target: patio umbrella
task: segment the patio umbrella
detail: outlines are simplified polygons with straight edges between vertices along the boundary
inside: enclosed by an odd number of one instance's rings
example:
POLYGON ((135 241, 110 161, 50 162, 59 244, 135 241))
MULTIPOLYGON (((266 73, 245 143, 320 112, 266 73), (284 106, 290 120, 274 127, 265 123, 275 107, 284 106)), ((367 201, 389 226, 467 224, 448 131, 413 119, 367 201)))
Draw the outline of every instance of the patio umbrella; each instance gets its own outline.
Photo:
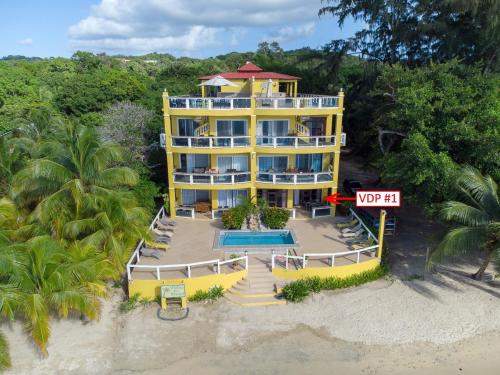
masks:
POLYGON ((273 83, 272 79, 269 79, 268 82, 264 83, 263 86, 266 90, 266 97, 272 97, 272 89, 273 83))
POLYGON ((198 86, 227 86, 238 87, 240 86, 230 81, 219 75, 218 75, 211 79, 198 84, 198 86))

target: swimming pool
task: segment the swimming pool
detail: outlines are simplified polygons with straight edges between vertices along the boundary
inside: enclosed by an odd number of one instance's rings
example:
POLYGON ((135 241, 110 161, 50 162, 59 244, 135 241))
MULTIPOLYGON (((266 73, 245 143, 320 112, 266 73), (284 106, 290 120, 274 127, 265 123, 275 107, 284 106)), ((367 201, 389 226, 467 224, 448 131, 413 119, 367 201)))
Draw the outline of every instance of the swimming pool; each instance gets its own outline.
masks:
POLYGON ((298 247, 298 242, 292 229, 285 229, 283 230, 270 230, 258 232, 241 230, 226 230, 220 231, 216 234, 214 242, 214 250, 249 249, 266 249, 289 248, 293 248, 298 247))

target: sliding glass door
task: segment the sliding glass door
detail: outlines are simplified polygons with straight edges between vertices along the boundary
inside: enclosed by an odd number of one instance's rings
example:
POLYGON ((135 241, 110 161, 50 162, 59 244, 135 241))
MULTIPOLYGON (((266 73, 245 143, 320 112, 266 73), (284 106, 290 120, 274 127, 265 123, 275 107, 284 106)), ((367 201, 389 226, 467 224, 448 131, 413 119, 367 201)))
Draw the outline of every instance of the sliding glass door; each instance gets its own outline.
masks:
POLYGON ((235 207, 240 204, 243 199, 247 197, 247 190, 218 190, 218 200, 219 208, 230 208, 235 207))
POLYGON ((192 119, 178 119, 178 135, 181 136, 186 136, 190 137, 194 136, 194 132, 195 130, 199 125, 200 124, 192 119))
MULTIPOLYGON (((221 146, 229 146, 231 142, 231 137, 246 137, 248 133, 247 120, 216 120, 217 132, 217 137, 229 137, 227 138, 219 138, 216 145, 221 146)), ((243 146, 248 144, 248 140, 245 138, 233 138, 233 145, 238 146, 243 146)))
POLYGON ((322 172, 322 154, 301 154, 296 156, 296 167, 299 172, 322 172))
POLYGON ((288 156, 260 156, 258 159, 259 168, 259 172, 285 172, 287 168, 288 160, 288 156))
POLYGON ((198 202, 209 202, 210 200, 210 194, 208 190, 193 190, 183 189, 181 195, 181 202, 183 206, 191 206, 198 202))
MULTIPOLYGON (((273 144, 273 137, 286 137, 289 132, 288 126, 289 128, 288 120, 262 120, 257 122, 257 140, 258 144, 273 144)), ((278 144, 285 141, 284 139, 278 139, 278 144)))

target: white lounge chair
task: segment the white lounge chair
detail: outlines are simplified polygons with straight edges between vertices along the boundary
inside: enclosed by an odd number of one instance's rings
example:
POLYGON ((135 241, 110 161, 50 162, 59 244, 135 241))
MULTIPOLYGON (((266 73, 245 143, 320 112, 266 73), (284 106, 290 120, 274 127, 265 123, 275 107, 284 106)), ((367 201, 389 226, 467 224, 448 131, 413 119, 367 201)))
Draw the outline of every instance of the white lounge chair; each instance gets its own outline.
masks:
POLYGON ((173 227, 177 225, 177 222, 174 220, 168 218, 168 217, 165 216, 160 219, 160 222, 165 225, 171 226, 173 227))
POLYGON ((173 231, 174 228, 165 224, 162 224, 161 221, 158 221, 156 224, 156 228, 163 231, 173 231))
POLYGON ((155 234, 159 236, 170 237, 174 236, 172 231, 167 231, 161 230, 157 228, 153 228, 152 231, 155 234))
POLYGON ((342 229, 341 232, 344 233, 355 232, 362 228, 362 225, 363 224, 359 223, 353 227, 347 228, 342 229))
POLYGON ((152 249, 148 248, 143 248, 141 251, 141 255, 145 257, 152 257, 157 259, 161 259, 160 258, 161 253, 157 250, 152 249))
POLYGON ((341 233, 341 237, 346 238, 350 238, 360 236, 362 233, 363 235, 364 229, 362 228, 355 232, 343 233, 341 233))

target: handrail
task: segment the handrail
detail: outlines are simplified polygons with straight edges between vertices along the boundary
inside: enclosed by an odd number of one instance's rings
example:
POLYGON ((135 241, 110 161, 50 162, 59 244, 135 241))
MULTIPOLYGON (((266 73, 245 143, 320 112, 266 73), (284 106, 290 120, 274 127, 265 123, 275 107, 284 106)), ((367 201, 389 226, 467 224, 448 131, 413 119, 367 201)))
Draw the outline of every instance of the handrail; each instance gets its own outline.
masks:
POLYGON ((261 183, 278 184, 287 184, 296 185, 314 183, 314 184, 323 183, 331 183, 334 181, 332 179, 323 181, 317 179, 320 176, 330 176, 333 178, 333 175, 331 171, 324 171, 322 172, 296 173, 288 172, 257 172, 257 182, 261 183), (292 179, 284 180, 277 178, 277 176, 292 177, 292 179), (308 177, 312 177, 312 181, 310 180, 306 181, 300 180, 308 177), (269 180, 262 178, 265 175, 272 178, 269 180))
POLYGON ((378 239, 364 223, 362 219, 356 214, 352 208, 349 208, 349 209, 351 213, 358 221, 362 226, 368 233, 368 238, 371 236, 376 242, 378 245, 378 239))
POLYGON ((213 98, 191 97, 169 97, 169 103, 171 108, 176 109, 197 109, 220 110, 245 109, 251 109, 251 97, 217 97, 213 98))
POLYGON ((296 148, 301 147, 330 147, 336 145, 336 135, 311 136, 305 135, 306 136, 294 135, 292 136, 257 136, 256 139, 258 147, 271 147, 275 148, 280 147, 292 147, 296 148), (269 143, 263 143, 266 139, 269 143))
POLYGON ((302 96, 298 97, 262 97, 256 98, 256 107, 260 109, 262 108, 267 109, 281 109, 298 108, 296 109, 305 108, 334 108, 338 107, 338 96, 302 96))
POLYGON ((204 148, 224 148, 231 147, 229 148, 240 147, 249 147, 250 143, 250 136, 172 136, 172 147, 204 148), (186 141, 179 144, 178 145, 179 141, 186 141))
POLYGON ((149 265, 127 264, 128 281, 133 281, 131 274, 131 268, 147 269, 151 269, 156 270, 157 281, 161 279, 160 269, 164 269, 187 268, 187 277, 191 279, 191 268, 194 267, 204 265, 213 265, 217 264, 217 273, 220 274, 221 272, 221 266, 228 263, 238 262, 245 259, 245 270, 248 270, 248 256, 246 255, 240 257, 223 261, 219 259, 215 259, 206 261, 197 262, 182 264, 153 265, 149 265))
POLYGON ((241 171, 243 172, 219 173, 195 173, 175 172, 173 173, 174 179, 174 183, 204 184, 216 185, 219 184, 233 184, 246 183, 251 181, 248 177, 252 173, 249 171, 241 171), (179 181, 175 178, 180 176, 189 177, 189 181, 179 181), (223 180, 219 180, 226 177, 230 177, 229 181, 223 180), (201 178, 204 178, 200 181, 195 180, 196 177, 201 178), (243 180, 239 182, 238 176, 243 180))
MULTIPOLYGON (((372 251, 378 247, 378 245, 373 245, 361 249, 335 253, 305 253, 301 256, 293 256, 286 254, 281 256, 285 257, 285 269, 288 269, 288 259, 294 259, 301 260, 302 264, 302 268, 306 268, 307 262, 307 257, 315 257, 330 258, 330 263, 331 267, 335 267, 335 257, 343 257, 349 255, 357 255, 356 264, 360 263, 360 254, 368 251, 372 251)), ((275 258, 279 254, 272 254, 272 269, 275 265, 275 258)))

